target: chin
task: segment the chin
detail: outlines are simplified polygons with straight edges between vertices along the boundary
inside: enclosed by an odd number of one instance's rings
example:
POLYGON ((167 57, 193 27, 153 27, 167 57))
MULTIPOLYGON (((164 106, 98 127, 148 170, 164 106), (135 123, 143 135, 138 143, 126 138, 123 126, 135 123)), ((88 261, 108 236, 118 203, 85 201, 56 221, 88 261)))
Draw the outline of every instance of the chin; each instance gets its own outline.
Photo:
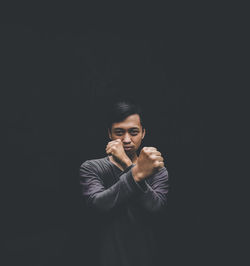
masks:
POLYGON ((128 154, 132 154, 136 151, 132 150, 128 150, 126 151, 125 149, 125 153, 128 154))

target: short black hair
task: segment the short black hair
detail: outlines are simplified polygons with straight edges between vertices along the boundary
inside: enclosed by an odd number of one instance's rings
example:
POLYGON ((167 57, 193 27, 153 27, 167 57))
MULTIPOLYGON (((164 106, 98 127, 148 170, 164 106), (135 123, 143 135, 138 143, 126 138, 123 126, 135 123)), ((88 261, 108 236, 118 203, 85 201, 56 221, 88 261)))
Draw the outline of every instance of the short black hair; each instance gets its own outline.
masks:
POLYGON ((115 123, 120 122, 124 120, 129 116, 134 114, 138 114, 140 118, 140 122, 142 126, 143 130, 144 129, 143 114, 141 106, 137 103, 131 100, 121 100, 111 104, 111 105, 108 111, 106 121, 106 126, 111 132, 112 124, 115 123))

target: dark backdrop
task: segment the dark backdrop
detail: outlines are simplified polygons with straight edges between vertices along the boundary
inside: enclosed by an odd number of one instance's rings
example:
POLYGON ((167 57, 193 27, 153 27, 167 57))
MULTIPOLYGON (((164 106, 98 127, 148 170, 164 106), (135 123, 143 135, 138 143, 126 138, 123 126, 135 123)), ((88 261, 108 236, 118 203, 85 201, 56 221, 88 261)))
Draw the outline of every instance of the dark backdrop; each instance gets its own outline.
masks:
POLYGON ((3 146, 4 177, 2 181, 4 190, 3 227, 4 250, 7 261, 5 265, 86 265, 89 253, 86 233, 82 229, 87 219, 80 203, 78 173, 80 164, 87 159, 106 156, 105 147, 108 140, 102 117, 108 104, 118 96, 130 96, 141 104, 145 112, 147 134, 143 145, 157 147, 164 155, 170 177, 171 187, 168 213, 163 217, 162 224, 165 229, 164 233, 158 237, 161 244, 162 260, 171 265, 179 265, 183 262, 204 265, 216 254, 216 241, 212 241, 214 225, 211 216, 212 188, 203 165, 204 147, 204 119, 206 115, 210 82, 208 73, 218 62, 213 63, 214 56, 212 47, 215 41, 210 34, 211 29, 210 20, 203 19, 205 14, 203 8, 195 16, 187 11, 187 6, 178 7, 173 15, 168 8, 159 8, 155 13, 149 5, 144 10, 120 8, 115 12, 107 7, 76 9, 72 12, 65 6, 50 9, 34 6, 25 10, 16 8, 10 19, 6 15, 6 19, 1 25, 1 84, 3 95, 1 99, 1 123, 4 129, 3 146))

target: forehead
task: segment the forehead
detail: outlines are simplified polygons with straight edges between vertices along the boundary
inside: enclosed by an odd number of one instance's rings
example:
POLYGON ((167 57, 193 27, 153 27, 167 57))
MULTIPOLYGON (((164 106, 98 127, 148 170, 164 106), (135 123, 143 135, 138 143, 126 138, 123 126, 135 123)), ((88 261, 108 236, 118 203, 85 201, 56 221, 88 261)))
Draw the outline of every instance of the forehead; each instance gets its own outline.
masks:
POLYGON ((134 127, 141 128, 140 118, 138 114, 135 114, 128 116, 125 120, 115 123, 112 124, 112 129, 120 128, 127 129, 134 127))

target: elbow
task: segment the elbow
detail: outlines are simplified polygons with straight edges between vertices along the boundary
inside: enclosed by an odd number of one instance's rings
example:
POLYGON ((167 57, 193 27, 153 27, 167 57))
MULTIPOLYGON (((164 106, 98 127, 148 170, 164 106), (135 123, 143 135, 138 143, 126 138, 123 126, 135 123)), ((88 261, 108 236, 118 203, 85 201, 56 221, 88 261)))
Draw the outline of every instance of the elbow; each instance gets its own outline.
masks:
POLYGON ((148 210, 153 213, 160 213, 164 212, 167 208, 167 201, 159 201, 154 204, 150 204, 152 205, 148 206, 148 210))
POLYGON ((167 208, 167 203, 164 202, 164 203, 159 204, 155 209, 153 212, 157 213, 161 213, 165 211, 167 208))

